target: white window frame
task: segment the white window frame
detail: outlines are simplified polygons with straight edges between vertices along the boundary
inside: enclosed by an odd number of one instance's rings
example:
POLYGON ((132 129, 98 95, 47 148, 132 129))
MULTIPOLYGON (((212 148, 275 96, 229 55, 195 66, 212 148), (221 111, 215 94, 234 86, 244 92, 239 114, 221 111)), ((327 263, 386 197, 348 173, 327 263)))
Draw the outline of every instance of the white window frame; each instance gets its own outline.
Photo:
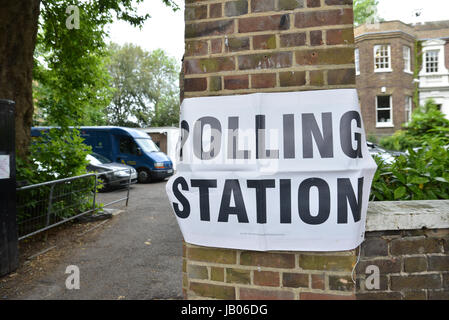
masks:
POLYGON ((356 47, 354 51, 355 61, 355 71, 356 75, 360 75, 360 58, 359 49, 357 48, 356 47))
POLYGON ((411 48, 407 46, 403 46, 403 54, 404 68, 404 72, 412 74, 411 67, 411 48))
POLYGON ((439 60, 440 50, 436 49, 437 50, 426 50, 424 54, 424 58, 423 60, 425 73, 428 74, 438 74, 439 72, 439 60), (428 64, 434 64, 432 65, 434 66, 429 68, 435 70, 433 71, 429 71, 428 64), (428 59, 428 55, 431 53, 433 56, 433 60, 428 59))
POLYGON ((375 98, 375 102, 376 110, 375 108, 376 116, 376 127, 381 128, 390 127, 394 127, 393 116, 393 112, 392 95, 376 95, 375 98), (379 122, 378 115, 378 111, 381 110, 389 110, 390 112, 390 122, 379 122), (390 106, 387 108, 384 107, 380 108, 378 106, 378 97, 382 97, 380 96, 388 96, 390 101, 389 102, 390 106))
POLYGON ((406 123, 410 122, 412 118, 413 104, 413 97, 411 96, 406 96, 405 103, 405 119, 406 123))
POLYGON ((388 44, 383 44, 379 45, 375 45, 373 49, 374 59, 374 72, 392 72, 392 68, 391 67, 392 63, 391 58, 391 46, 388 44), (377 57, 376 55, 378 50, 380 50, 380 54, 385 53, 387 54, 382 56, 377 57), (383 59, 387 60, 383 62, 381 61, 375 61, 378 59, 383 59), (385 48, 382 47, 387 47, 385 51, 385 48))

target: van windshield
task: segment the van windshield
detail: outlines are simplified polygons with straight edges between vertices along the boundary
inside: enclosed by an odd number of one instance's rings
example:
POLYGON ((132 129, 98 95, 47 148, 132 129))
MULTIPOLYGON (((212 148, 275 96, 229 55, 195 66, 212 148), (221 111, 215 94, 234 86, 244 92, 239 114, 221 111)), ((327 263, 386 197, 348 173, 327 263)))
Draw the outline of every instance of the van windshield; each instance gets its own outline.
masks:
POLYGON ((145 138, 136 138, 136 140, 138 144, 143 151, 148 153, 161 151, 160 150, 157 146, 151 139, 145 138))

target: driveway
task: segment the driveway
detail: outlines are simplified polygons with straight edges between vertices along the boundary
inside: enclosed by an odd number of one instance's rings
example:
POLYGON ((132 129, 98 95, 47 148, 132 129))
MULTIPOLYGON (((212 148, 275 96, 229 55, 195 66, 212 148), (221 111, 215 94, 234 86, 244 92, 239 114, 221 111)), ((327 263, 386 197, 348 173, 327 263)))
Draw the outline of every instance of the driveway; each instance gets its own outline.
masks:
MULTIPOLYGON (((24 291, 17 299, 182 299, 182 236, 170 207, 165 191, 165 181, 156 183, 140 184, 133 185, 131 190, 129 204, 126 210, 105 223, 97 234, 87 240, 83 240, 69 248, 50 272, 33 281, 28 290, 24 291), (65 285, 66 280, 69 275, 64 273, 68 265, 74 265, 78 267, 80 272, 80 290, 68 290, 65 285)), ((117 199, 126 195, 126 190, 117 190, 111 192, 99 194, 99 200, 104 201, 117 199)))

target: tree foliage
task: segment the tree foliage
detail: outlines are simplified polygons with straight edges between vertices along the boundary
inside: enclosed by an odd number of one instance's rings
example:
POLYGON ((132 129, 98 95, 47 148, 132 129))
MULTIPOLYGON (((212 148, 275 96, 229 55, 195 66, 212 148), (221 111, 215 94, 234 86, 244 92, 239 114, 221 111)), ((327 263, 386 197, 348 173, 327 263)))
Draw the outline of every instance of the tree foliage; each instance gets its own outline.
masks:
POLYGON ((377 10, 378 0, 354 0, 353 5, 354 17, 354 21, 355 25, 360 25, 366 22, 373 23, 382 21, 378 14, 377 10))
POLYGON ((179 96, 178 79, 179 67, 175 59, 167 56, 163 50, 159 49, 149 52, 135 45, 127 44, 122 47, 112 43, 109 48, 111 57, 108 67, 114 90, 112 101, 107 110, 109 124, 124 126, 168 126, 179 122, 179 96))
MULTIPOLYGON (((36 21, 30 21, 30 25, 38 25, 35 44, 34 64, 30 63, 33 68, 34 100, 46 124, 61 128, 58 134, 51 135, 55 145, 67 145, 74 150, 78 150, 77 159, 84 159, 89 150, 82 144, 82 139, 77 136, 77 131, 68 130, 70 125, 75 127, 88 124, 101 124, 106 122, 104 111, 111 101, 113 92, 110 87, 110 79, 107 69, 107 53, 105 41, 107 34, 106 25, 117 19, 125 21, 136 27, 140 27, 150 17, 149 13, 138 14, 139 4, 145 0, 30 0, 40 4, 40 13, 36 21), (79 26, 69 27, 72 6, 77 8, 76 12, 79 16, 79 26)), ((36 170, 29 170, 32 163, 39 157, 42 150, 46 150, 46 157, 42 159, 41 166, 55 167, 50 160, 59 158, 64 160, 68 166, 58 166, 58 173, 61 177, 67 174, 77 174, 85 172, 85 163, 81 161, 69 161, 68 157, 62 158, 61 152, 42 141, 37 141, 31 152, 19 152, 18 176, 26 176, 31 182, 34 178, 26 174, 36 170)), ((27 132, 29 140, 29 123, 16 118, 19 128, 18 132, 27 132)), ((33 106, 25 104, 17 104, 17 114, 23 114, 22 107, 29 113, 33 106)), ((175 10, 179 9, 174 0, 160 0, 175 10)), ((31 86, 31 77, 28 84, 25 80, 15 86, 31 86)), ((12 36, 21 37, 19 26, 12 36)), ((14 10, 12 2, 3 10, 14 10)), ((19 70, 25 73, 31 70, 19 70)), ((19 72, 13 69, 9 72, 19 72)))
MULTIPOLYGON (((37 104, 47 123, 63 127, 71 125, 105 124, 103 109, 108 106, 112 97, 112 92, 109 87, 109 79, 105 63, 106 51, 105 40, 106 35, 105 26, 113 22, 114 14, 119 19, 127 21, 132 25, 139 27, 149 18, 149 14, 139 15, 136 7, 131 0, 91 0, 87 1, 75 0, 43 0, 37 44, 34 78, 37 84, 35 94, 37 104), (79 27, 68 28, 71 11, 69 5, 75 6, 79 15, 79 27)), ((163 0, 167 5, 176 6, 172 0, 163 0)), ((134 3, 139 4, 143 0, 138 0, 134 3)))
POLYGON ((21 170, 18 171, 17 181, 26 181, 30 184, 71 177, 80 175, 86 173, 86 167, 88 163, 85 156, 91 151, 91 147, 84 144, 77 130, 66 130, 59 128, 52 128, 46 132, 40 137, 35 139, 34 143, 30 147, 30 154, 33 160, 28 164, 22 163, 21 158, 18 163, 21 170))

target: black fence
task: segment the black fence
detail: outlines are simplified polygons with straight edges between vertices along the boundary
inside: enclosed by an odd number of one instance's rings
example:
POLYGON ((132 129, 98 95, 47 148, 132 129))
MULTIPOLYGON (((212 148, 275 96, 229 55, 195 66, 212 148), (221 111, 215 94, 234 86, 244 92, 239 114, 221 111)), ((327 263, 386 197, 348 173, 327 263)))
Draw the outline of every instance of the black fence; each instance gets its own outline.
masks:
POLYGON ((88 214, 94 214, 101 208, 114 204, 121 201, 126 201, 126 206, 128 205, 130 186, 134 180, 133 177, 132 169, 120 169, 107 172, 89 174, 21 187, 16 190, 17 204, 17 219, 19 240, 21 240, 61 224, 88 214), (103 204, 97 203, 97 194, 98 190, 101 186, 103 176, 119 173, 124 172, 123 177, 116 180, 117 183, 127 187, 127 193, 125 197, 103 204))

